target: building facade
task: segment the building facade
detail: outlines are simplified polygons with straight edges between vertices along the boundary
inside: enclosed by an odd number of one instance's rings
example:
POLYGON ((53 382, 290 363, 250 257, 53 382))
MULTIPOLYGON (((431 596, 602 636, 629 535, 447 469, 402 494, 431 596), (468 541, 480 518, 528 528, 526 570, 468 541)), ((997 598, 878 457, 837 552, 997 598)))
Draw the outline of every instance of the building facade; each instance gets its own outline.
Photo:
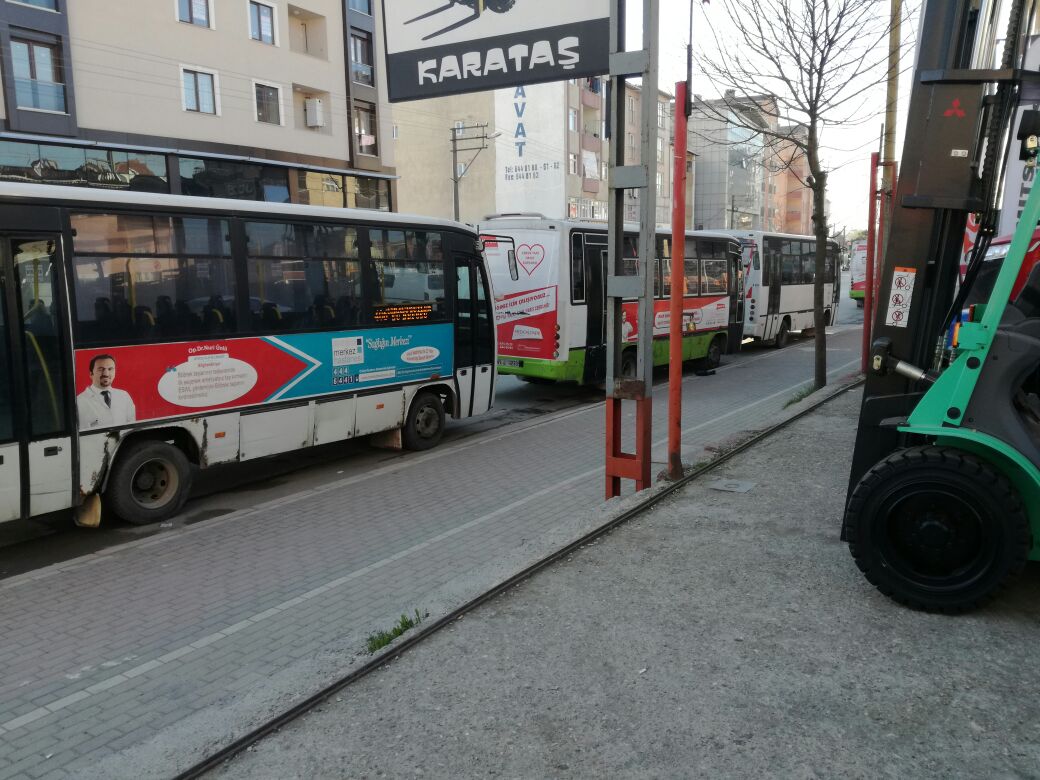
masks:
POLYGON ((383 154, 380 95, 385 94, 385 79, 378 65, 379 36, 378 3, 370 0, 10 0, 0 3, 3 103, 0 119, 0 179, 244 199, 383 209, 392 207, 393 160, 383 154))
POLYGON ((605 82, 597 77, 400 103, 393 105, 394 157, 400 181, 400 210, 440 217, 453 218, 456 186, 458 191, 458 219, 473 223, 492 213, 533 212, 554 218, 606 219, 609 145, 605 137, 605 82))
POLYGON ((767 103, 769 96, 738 98, 730 91, 722 99, 704 100, 699 96, 694 96, 692 116, 689 121, 689 147, 696 154, 695 171, 694 225, 699 229, 730 229, 753 230, 771 229, 776 207, 773 190, 777 187, 767 163, 772 154, 761 132, 776 124, 767 103))
MULTIPOLYGON (((606 80, 591 78, 395 104, 393 110, 394 157, 400 180, 400 210, 442 217, 452 217, 457 179, 459 219, 476 223, 491 213, 539 213, 547 217, 606 221, 608 204, 608 178, 611 140, 607 138, 606 80)), ((657 95, 657 164, 650 178, 657 193, 657 223, 670 224, 672 196, 672 97, 663 91, 657 95)), ((624 158, 626 165, 638 161, 641 147, 640 117, 642 94, 638 86, 627 86, 625 102, 624 158)), ((639 220, 638 192, 626 192, 625 221, 639 220)), ((693 215, 693 164, 688 166, 688 214, 693 215)))

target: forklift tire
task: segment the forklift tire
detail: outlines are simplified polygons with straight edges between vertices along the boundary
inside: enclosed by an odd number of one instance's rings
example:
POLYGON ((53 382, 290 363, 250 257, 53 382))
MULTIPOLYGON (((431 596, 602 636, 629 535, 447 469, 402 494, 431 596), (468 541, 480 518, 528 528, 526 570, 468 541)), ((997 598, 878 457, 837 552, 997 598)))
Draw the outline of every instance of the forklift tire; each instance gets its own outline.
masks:
POLYGON ((1009 481, 983 460, 955 448, 926 446, 895 451, 865 474, 852 493, 846 515, 846 529, 851 555, 868 580, 887 596, 914 609, 952 613, 973 609, 991 599, 1022 572, 1032 543, 1028 520, 1019 496, 1009 481))
POLYGON ((784 319, 776 336, 774 342, 775 349, 783 349, 789 343, 790 333, 790 320, 784 319))

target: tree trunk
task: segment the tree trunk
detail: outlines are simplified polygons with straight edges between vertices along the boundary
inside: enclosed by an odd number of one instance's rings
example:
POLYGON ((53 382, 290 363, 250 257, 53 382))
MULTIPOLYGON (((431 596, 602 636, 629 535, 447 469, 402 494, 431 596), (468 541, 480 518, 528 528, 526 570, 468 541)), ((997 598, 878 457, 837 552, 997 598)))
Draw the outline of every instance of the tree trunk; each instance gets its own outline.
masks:
POLYGON ((815 178, 813 189, 814 195, 813 214, 814 230, 816 239, 814 289, 815 368, 814 377, 814 387, 818 390, 827 385, 827 361, 824 287, 826 275, 826 264, 828 229, 825 211, 827 174, 821 171, 815 178))

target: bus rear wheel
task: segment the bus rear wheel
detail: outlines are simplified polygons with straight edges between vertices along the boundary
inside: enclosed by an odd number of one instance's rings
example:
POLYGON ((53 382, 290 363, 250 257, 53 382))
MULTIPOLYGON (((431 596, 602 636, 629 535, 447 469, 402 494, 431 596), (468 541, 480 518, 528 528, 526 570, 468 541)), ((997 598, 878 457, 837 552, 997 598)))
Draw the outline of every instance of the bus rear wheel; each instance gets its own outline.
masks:
POLYGON ((402 433, 403 444, 409 450, 420 451, 432 448, 442 439, 445 425, 445 414, 442 402, 436 394, 429 392, 421 392, 412 400, 402 433))
POLYGON ((705 357, 701 359, 699 367, 706 369, 713 369, 717 368, 721 365, 723 353, 725 349, 725 340, 721 335, 713 338, 706 353, 705 357))
POLYGON ((190 492, 192 480, 191 465, 184 453, 174 445, 161 441, 144 440, 130 443, 119 455, 105 491, 105 499, 116 515, 125 521, 140 525, 160 522, 174 516, 183 506, 190 492))
POLYGON ((1021 500, 1009 481, 982 460, 955 448, 928 446, 897 451, 878 463, 861 480, 853 492, 846 515, 846 532, 852 556, 867 579, 886 595, 913 608, 954 613, 974 608, 989 600, 1022 572, 1031 544, 1029 525, 1021 500))

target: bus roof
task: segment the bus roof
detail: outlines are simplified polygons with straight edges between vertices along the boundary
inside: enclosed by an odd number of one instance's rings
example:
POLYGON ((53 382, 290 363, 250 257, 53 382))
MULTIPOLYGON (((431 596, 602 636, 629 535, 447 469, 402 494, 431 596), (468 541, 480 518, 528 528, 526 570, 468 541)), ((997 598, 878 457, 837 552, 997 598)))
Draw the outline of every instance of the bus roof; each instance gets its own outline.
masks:
POLYGON ((107 205, 144 207, 157 210, 168 209, 180 209, 224 213, 231 215, 247 214, 333 220, 345 220, 393 225, 405 224, 433 228, 452 229, 469 233, 475 233, 474 226, 443 219, 374 210, 252 201, 221 198, 161 194, 131 191, 12 182, 0 182, 0 202, 44 202, 59 205, 78 205, 95 208, 107 205))

